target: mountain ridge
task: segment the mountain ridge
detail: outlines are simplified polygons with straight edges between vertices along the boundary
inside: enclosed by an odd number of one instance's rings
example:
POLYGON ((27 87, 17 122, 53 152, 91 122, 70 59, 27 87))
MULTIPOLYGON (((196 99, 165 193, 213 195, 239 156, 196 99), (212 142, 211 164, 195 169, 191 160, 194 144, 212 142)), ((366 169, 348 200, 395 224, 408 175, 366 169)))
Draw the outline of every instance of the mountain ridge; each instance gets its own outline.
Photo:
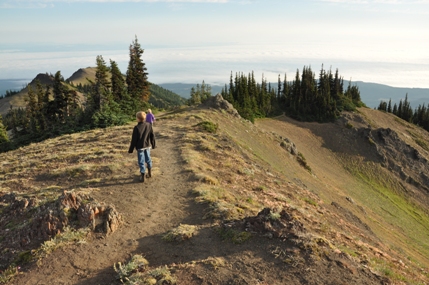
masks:
MULTIPOLYGON (((407 93, 412 107, 415 108, 420 104, 429 104, 429 88, 397 87, 387 85, 378 83, 358 81, 352 81, 352 85, 356 84, 360 89, 362 101, 370 108, 377 108, 381 100, 387 101, 391 98, 393 103, 399 104, 400 99, 404 99, 407 93)), ((162 83, 157 85, 174 93, 186 99, 190 99, 190 94, 191 88, 196 86, 198 84, 186 83, 162 83)), ((87 68, 81 68, 71 75, 68 79, 76 85, 81 84, 88 84, 86 77, 94 78, 95 70, 89 72, 88 69, 94 69, 92 66, 87 68)), ((210 84, 212 88, 212 92, 214 95, 220 93, 224 85, 210 84)), ((12 86, 5 83, 0 80, 0 95, 12 88, 5 86, 12 86), (2 90, 1 85, 5 85, 2 90)), ((275 88, 277 87, 277 82, 270 82, 271 86, 275 88)))
MULTIPOLYGON (((382 112, 361 107, 355 112, 346 112, 334 123, 304 123, 284 116, 256 120, 255 125, 236 116, 229 108, 227 104, 207 105, 203 107, 182 109, 158 115, 154 128, 158 139, 157 148, 152 151, 154 162, 153 177, 143 184, 139 183, 135 157, 122 154, 128 143, 133 125, 96 130, 51 139, 26 147, 26 159, 16 160, 19 150, 0 154, 2 163, 0 205, 4 219, 0 221, 2 245, 9 244, 11 235, 5 235, 5 224, 11 232, 21 231, 27 225, 17 218, 37 210, 37 203, 25 206, 25 199, 52 199, 72 190, 112 204, 125 219, 118 230, 106 236, 97 231, 88 234, 86 243, 72 243, 42 258, 42 267, 30 262, 24 265, 24 274, 17 276, 10 284, 33 284, 47 279, 70 284, 116 284, 117 273, 112 268, 112 263, 131 264, 131 258, 145 257, 150 263, 139 271, 121 272, 131 280, 150 280, 149 272, 164 270, 163 276, 151 278, 175 278, 177 284, 261 284, 403 284, 426 284, 429 280, 429 245, 426 237, 429 233, 428 195, 422 184, 414 183, 425 170, 414 171, 406 165, 419 161, 428 168, 429 151, 417 142, 429 140, 429 132, 382 112), (10 192, 16 192, 15 202, 10 202, 10 192), (410 179, 398 172, 401 168, 410 179), (388 161, 397 157, 393 165, 388 161), (401 146, 411 148, 404 152, 401 146), (398 157, 402 151, 406 157, 398 157)), ((22 250, 18 241, 16 252, 22 250)), ((70 209, 71 222, 75 213, 70 209)))
MULTIPOLYGON (((4 116, 8 112, 10 108, 22 108, 26 106, 26 102, 25 99, 28 93, 28 85, 34 90, 36 89, 36 82, 38 79, 44 88, 48 85, 52 85, 53 81, 53 76, 46 73, 40 73, 18 93, 11 96, 0 99, 0 114, 4 116)), ((160 108, 167 108, 173 106, 177 106, 185 104, 185 100, 174 92, 161 87, 157 88, 157 84, 153 86, 151 90, 153 94, 153 98, 149 98, 151 103, 160 108)), ((89 80, 95 81, 95 77, 96 67, 88 67, 86 68, 81 68, 72 74, 69 78, 65 79, 65 83, 72 89, 76 89, 76 86, 89 84, 89 80)), ((84 95, 78 92, 82 99, 84 95)))

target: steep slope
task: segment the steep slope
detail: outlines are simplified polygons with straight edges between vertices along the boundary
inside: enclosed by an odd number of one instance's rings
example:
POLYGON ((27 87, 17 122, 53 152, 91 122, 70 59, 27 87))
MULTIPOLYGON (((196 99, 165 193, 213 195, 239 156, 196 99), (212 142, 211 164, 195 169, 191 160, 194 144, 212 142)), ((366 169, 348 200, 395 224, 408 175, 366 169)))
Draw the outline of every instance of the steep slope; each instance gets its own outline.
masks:
MULTIPOLYGON (((74 134, 27 146, 25 154, 16 150, 0 155, 0 210, 4 213, 14 210, 14 220, 0 218, 0 233, 1 251, 16 254, 13 260, 22 266, 21 271, 10 284, 120 284, 112 265, 121 262, 119 275, 143 283, 164 280, 165 284, 172 284, 173 276, 179 284, 422 284, 428 283, 427 239, 421 237, 427 234, 427 215, 418 204, 413 204, 394 188, 383 189, 371 174, 385 178, 394 186, 397 176, 384 167, 376 148, 359 130, 371 124, 374 131, 391 119, 384 114, 365 109, 355 114, 346 114, 343 120, 333 124, 301 123, 285 117, 261 120, 254 125, 238 117, 226 102, 206 106, 214 109, 184 109, 159 116, 155 129, 158 138, 157 149, 153 150, 155 176, 143 184, 138 183, 134 155, 125 155, 132 125, 74 134), (76 193, 83 192, 95 199, 113 205, 125 219, 116 232, 105 235, 98 231, 88 233, 85 244, 80 238, 46 255, 33 255, 25 245, 11 240, 28 225, 20 218, 35 212, 48 200, 61 196, 64 190, 76 193), (150 264, 130 269, 122 266, 137 255, 143 255, 150 264), (16 203, 8 202, 9 192, 15 192, 16 203), (25 200, 40 199, 39 203, 25 205, 25 200), (33 257, 39 260, 38 267, 32 262, 33 257), (372 120, 381 122, 376 127, 372 120), (399 207, 407 211, 398 212, 399 207)), ((401 127, 407 129, 406 124, 393 122, 389 125, 402 139, 401 127)), ((418 149, 418 145, 409 140, 408 144, 418 149)), ((426 134, 411 130, 426 139, 426 134)))
POLYGON ((67 81, 76 86, 80 84, 83 85, 89 84, 89 82, 87 79, 94 81, 96 72, 96 68, 94 67, 88 67, 86 68, 81 68, 72 74, 67 80, 67 81))
MULTIPOLYGON (((426 131, 403 121, 389 114, 363 108, 356 114, 346 114, 344 118, 333 124, 302 123, 283 117, 274 122, 270 120, 259 121, 257 125, 264 129, 286 136, 293 141, 304 154, 315 175, 315 178, 301 177, 311 190, 322 198, 324 202, 338 209, 344 209, 340 219, 348 221, 357 220, 361 222, 373 232, 380 245, 388 250, 389 254, 403 261, 412 261, 415 266, 428 267, 429 246, 427 237, 429 233, 428 198, 426 174, 429 170, 427 144, 429 137, 426 131)), ((342 229, 339 222, 332 222, 342 229)))

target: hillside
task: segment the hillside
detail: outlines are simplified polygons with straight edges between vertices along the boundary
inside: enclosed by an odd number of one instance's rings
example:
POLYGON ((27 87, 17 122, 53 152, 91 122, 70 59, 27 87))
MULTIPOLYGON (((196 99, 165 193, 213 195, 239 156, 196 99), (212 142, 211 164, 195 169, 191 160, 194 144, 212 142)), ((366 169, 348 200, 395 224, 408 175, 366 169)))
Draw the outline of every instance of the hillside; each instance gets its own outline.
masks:
MULTIPOLYGON (((406 94, 407 94, 413 108, 417 107, 420 104, 428 104, 429 100, 429 88, 404 88, 396 87, 375 83, 357 81, 351 83, 357 85, 361 93, 362 100, 368 107, 373 108, 378 106, 381 100, 387 100, 392 99, 392 102, 399 104, 400 99, 404 99, 406 94)), ((154 86, 163 88, 173 93, 173 101, 183 101, 183 98, 189 99, 191 88, 196 86, 196 84, 172 83, 163 83, 161 84, 155 84, 154 86)), ((95 79, 95 68, 91 67, 86 68, 81 68, 67 79, 75 85, 89 83, 85 78, 95 79)), ((9 106, 8 100, 0 100, 0 114, 4 114, 4 110, 8 110, 9 106)), ((223 85, 216 85, 212 84, 212 93, 216 94, 221 92, 223 85)), ((22 106, 22 100, 17 98, 22 97, 26 92, 15 98, 13 105, 22 106)), ((4 92, 9 89, 15 89, 9 87, 11 83, 5 81, 3 88, 4 92)), ((155 94, 154 103, 160 100, 156 94, 158 90, 151 89, 152 93, 155 94)), ((272 81, 271 86, 276 87, 277 83, 272 81)), ((23 81, 19 81, 21 87, 23 81)), ((161 102, 165 101, 161 99, 161 102)))
POLYGON ((72 74, 67 80, 67 82, 69 82, 75 86, 80 85, 86 85, 89 83, 87 79, 89 79, 93 81, 95 80, 96 68, 94 67, 89 67, 85 68, 81 68, 72 74))
POLYGON ((335 123, 301 123, 286 117, 258 120, 254 125, 238 117, 225 102, 219 101, 200 108, 179 110, 159 116, 156 126, 157 148, 153 150, 154 175, 143 184, 139 183, 135 155, 125 155, 133 125, 91 131, 60 137, 26 147, 26 153, 19 150, 0 154, 0 234, 0 271, 13 261, 20 265, 20 269, 12 267, 5 272, 16 276, 7 284, 121 284, 117 278, 148 284, 315 284, 427 284, 429 280, 429 259, 427 198, 428 148, 428 133, 387 114, 369 109, 361 109, 355 113, 347 113, 335 123), (56 236, 53 240, 40 245, 43 241, 56 236))
MULTIPOLYGON (((159 108, 168 108, 183 105, 186 100, 175 93, 152 83, 150 91, 152 95, 150 99, 150 103, 159 108)), ((96 69, 93 67, 88 67, 86 68, 81 68, 72 74, 66 81, 69 88, 73 89, 80 84, 85 85, 89 83, 88 79, 94 82, 95 80, 95 73, 96 69)), ((26 107, 25 99, 28 94, 28 86, 20 92, 12 96, 0 99, 0 114, 4 116, 7 113, 11 106, 14 108, 26 107)), ((40 73, 29 84, 35 91, 36 85, 36 80, 39 80, 43 86, 50 85, 53 83, 53 79, 50 75, 40 73)), ((84 96, 80 93, 81 96, 84 96)))
POLYGON ((47 74, 40 73, 23 89, 19 93, 12 96, 0 99, 0 115, 4 115, 8 112, 12 105, 12 108, 16 108, 25 107, 26 105, 25 98, 27 97, 28 91, 28 86, 32 86, 30 87, 34 90, 36 90, 37 80, 45 87, 48 85, 52 85, 53 83, 53 78, 51 75, 47 74))
POLYGON ((417 88, 395 87, 390 86, 382 84, 365 82, 357 81, 352 83, 355 84, 360 88, 362 99, 369 107, 373 108, 378 106, 381 100, 388 102, 391 98, 393 103, 399 104, 399 101, 404 99, 407 93, 413 109, 416 108, 420 104, 428 104, 429 100, 429 88, 417 88))

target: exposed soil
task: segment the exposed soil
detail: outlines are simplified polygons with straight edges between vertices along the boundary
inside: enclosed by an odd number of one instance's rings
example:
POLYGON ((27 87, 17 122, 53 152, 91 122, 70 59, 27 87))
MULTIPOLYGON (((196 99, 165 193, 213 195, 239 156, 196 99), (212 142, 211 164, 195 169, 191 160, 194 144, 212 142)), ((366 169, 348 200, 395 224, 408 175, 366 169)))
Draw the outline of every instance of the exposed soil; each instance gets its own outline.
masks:
MULTIPOLYGON (((151 269, 166 265, 177 279, 177 284, 386 284, 389 280, 375 273, 358 259, 332 247, 331 242, 324 238, 317 238, 312 234, 316 223, 319 227, 322 221, 315 221, 316 213, 321 216, 338 209, 340 215, 347 211, 346 219, 362 232, 370 236, 369 241, 377 239, 369 227, 357 217, 339 205, 309 206, 301 212, 286 204, 276 218, 269 215, 275 210, 267 208, 260 213, 233 220, 202 219, 210 205, 196 203, 192 191, 203 182, 195 180, 195 175, 187 169, 179 148, 183 143, 184 132, 189 131, 189 118, 177 118, 170 120, 160 118, 154 129, 157 135, 157 148, 151 152, 154 162, 153 177, 140 184, 138 180, 135 153, 131 155, 125 154, 128 145, 123 145, 124 153, 121 159, 133 162, 123 164, 118 178, 106 180, 95 185, 99 190, 90 193, 95 200, 114 207, 122 216, 124 223, 114 232, 109 234, 91 233, 86 242, 61 248, 41 260, 41 264, 30 263, 10 284, 78 284, 82 285, 105 284, 120 284, 112 265, 118 262, 126 263, 134 254, 141 254, 149 261, 151 269), (197 232, 191 239, 180 242, 167 242, 161 239, 163 235, 181 224, 197 225, 197 232), (229 231, 251 234, 250 238, 232 242, 229 231), (219 258, 222 262, 211 262, 219 258)), ((251 184, 258 180, 274 187, 305 193, 307 186, 298 178, 288 184, 277 176, 275 168, 270 169, 264 164, 252 180, 236 169, 212 170, 214 176, 233 189, 237 186, 249 188, 269 203, 270 192, 251 184), (236 177, 245 177, 238 181, 236 177)), ((215 149, 221 154, 229 149, 238 153, 240 148, 225 135, 215 138, 222 141, 223 149, 215 149)), ((46 183, 50 178, 61 184, 61 180, 45 174, 38 177, 34 183, 46 183)), ((65 181, 67 187, 73 187, 73 181, 65 181)), ((309 174, 307 170, 303 169, 296 172, 309 174)), ((234 120, 233 114, 223 120, 234 120)), ((224 164, 219 155, 219 168, 224 164)), ((294 141, 299 150, 300 144, 294 141)), ((310 200, 301 203, 314 203, 310 200)), ((308 197, 315 197, 308 192, 308 197)), ((250 160, 243 156, 243 160, 250 160)))

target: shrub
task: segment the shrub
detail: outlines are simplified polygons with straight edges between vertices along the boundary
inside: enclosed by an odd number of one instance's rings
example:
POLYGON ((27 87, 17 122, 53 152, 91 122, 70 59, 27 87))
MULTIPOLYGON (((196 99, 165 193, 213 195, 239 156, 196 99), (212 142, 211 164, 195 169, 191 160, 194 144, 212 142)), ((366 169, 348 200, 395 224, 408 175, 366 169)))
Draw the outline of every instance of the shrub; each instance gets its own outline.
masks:
POLYGON ((245 242, 251 238, 251 233, 244 231, 239 231, 234 229, 228 228, 221 228, 219 232, 220 235, 223 240, 229 240, 235 244, 241 244, 245 242))
POLYGON ((308 164, 306 160, 306 159, 303 154, 299 152, 297 156, 297 160, 301 165, 302 166, 311 173, 312 171, 311 167, 308 164))
POLYGON ((204 131, 211 133, 216 133, 218 129, 218 124, 215 124, 209 121, 204 121, 200 123, 195 126, 201 127, 204 131))
POLYGON ((162 237, 162 239, 168 242, 178 241, 182 241, 190 239, 196 233, 197 229, 197 227, 192 225, 180 224, 179 226, 171 230, 166 234, 162 237))
POLYGON ((145 270, 149 264, 149 263, 143 256, 139 255, 134 255, 131 259, 127 264, 121 264, 121 262, 118 262, 118 264, 114 264, 114 269, 117 273, 118 274, 117 278, 123 282, 126 280, 134 273, 145 270))

